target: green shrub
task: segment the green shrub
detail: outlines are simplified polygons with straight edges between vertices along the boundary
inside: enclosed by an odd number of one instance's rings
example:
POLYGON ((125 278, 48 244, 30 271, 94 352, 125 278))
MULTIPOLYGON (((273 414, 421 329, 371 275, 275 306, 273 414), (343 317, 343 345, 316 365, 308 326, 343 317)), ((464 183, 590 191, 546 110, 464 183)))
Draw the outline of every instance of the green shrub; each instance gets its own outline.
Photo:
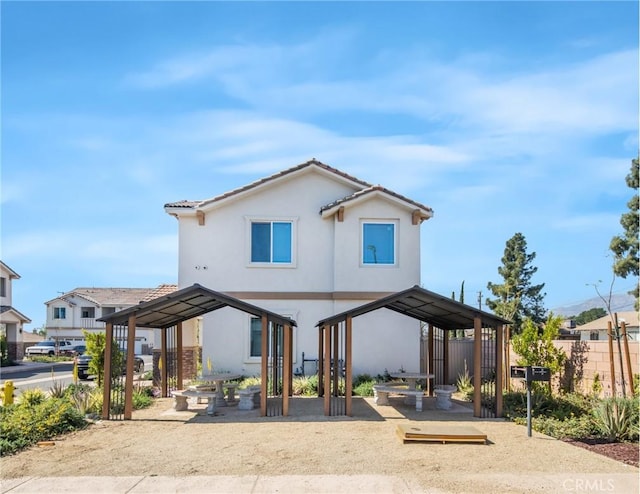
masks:
POLYGON ((25 389, 21 394, 19 398, 19 402, 21 405, 32 406, 38 405, 46 400, 46 395, 41 389, 37 388, 33 388, 29 389, 25 389))
POLYGON ((292 384, 293 395, 301 396, 312 396, 317 395, 317 376, 315 380, 311 376, 307 377, 303 376, 304 377, 297 377, 293 379, 292 384))
POLYGON ((638 422, 639 416, 638 410, 639 400, 636 398, 621 398, 613 397, 603 399, 594 410, 594 416, 596 425, 601 434, 608 439, 614 441, 632 441, 638 439, 639 433, 639 426, 638 422))
POLYGON ((261 378, 256 376, 252 376, 250 377, 245 377, 240 383, 238 387, 240 389, 245 389, 251 386, 260 386, 261 384, 261 378))
POLYGON ((134 391, 132 396, 133 400, 133 409, 137 410, 149 407, 152 403, 152 397, 144 390, 139 389, 134 391))
POLYGON ((360 383, 356 386, 354 385, 353 391, 353 395, 360 396, 373 396, 374 394, 373 386, 376 384, 376 380, 371 379, 367 381, 358 382, 360 383))
MULTIPOLYGON (((557 396, 553 396, 546 394, 532 393, 531 401, 532 403, 532 414, 534 417, 539 416, 552 417, 558 420, 564 420, 568 418, 590 414, 593 406, 593 401, 589 398, 577 393, 573 393, 557 396)), ((525 392, 512 392, 504 394, 503 401, 503 405, 504 415, 509 418, 526 417, 527 413, 527 400, 525 392)))
POLYGON ((9 359, 8 348, 8 344, 6 335, 0 333, 0 364, 2 367, 12 365, 13 362, 9 359))
POLYGON ((35 405, 19 404, 0 408, 0 455, 10 454, 39 441, 51 439, 61 434, 82 428, 86 425, 84 418, 67 399, 51 398, 35 405))
POLYGON ((353 387, 355 388, 359 386, 364 383, 367 383, 373 381, 375 382, 374 378, 370 375, 365 373, 364 374, 360 374, 355 376, 353 380, 353 387))
MULTIPOLYGON (((583 415, 578 417, 571 417, 561 420, 551 417, 536 417, 532 419, 532 428, 539 432, 558 439, 568 438, 577 439, 593 436, 596 432, 592 418, 588 415, 583 415)), ((525 424, 527 419, 518 419, 525 424)))

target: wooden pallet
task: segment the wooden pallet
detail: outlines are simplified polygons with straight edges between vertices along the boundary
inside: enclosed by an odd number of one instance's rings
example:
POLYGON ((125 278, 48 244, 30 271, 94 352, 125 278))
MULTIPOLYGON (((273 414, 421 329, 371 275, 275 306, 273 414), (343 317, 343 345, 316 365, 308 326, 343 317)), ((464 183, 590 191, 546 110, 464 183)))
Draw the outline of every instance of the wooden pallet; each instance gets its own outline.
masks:
POLYGON ((466 442, 486 444, 487 436, 471 426, 454 426, 441 423, 433 423, 427 424, 423 423, 421 424, 410 424, 398 425, 396 431, 399 438, 405 443, 409 441, 426 442, 438 442, 442 443, 455 442, 466 442))

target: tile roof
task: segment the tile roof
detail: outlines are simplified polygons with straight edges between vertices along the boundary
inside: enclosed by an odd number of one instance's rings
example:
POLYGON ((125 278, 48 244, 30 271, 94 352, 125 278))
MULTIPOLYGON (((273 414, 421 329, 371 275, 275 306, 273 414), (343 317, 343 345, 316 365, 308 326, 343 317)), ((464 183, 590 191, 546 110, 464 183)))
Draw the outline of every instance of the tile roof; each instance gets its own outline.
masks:
POLYGON ((322 207, 320 211, 321 213, 335 207, 377 191, 383 192, 398 199, 421 209, 431 212, 433 212, 432 208, 412 200, 400 194, 394 192, 380 185, 371 186, 356 192, 350 195, 335 201, 322 207))
POLYGON ((63 294, 46 303, 52 302, 54 300, 67 298, 73 296, 77 296, 97 305, 104 306, 128 306, 135 305, 139 303, 152 292, 157 288, 109 288, 87 287, 79 287, 63 294))
POLYGON ((361 180, 337 169, 329 166, 313 158, 306 162, 258 180, 246 185, 206 200, 194 201, 184 200, 165 204, 164 208, 179 208, 192 209, 216 202, 241 193, 299 171, 310 166, 315 166, 349 181, 363 187, 372 187, 372 184, 361 180))
POLYGON ((150 292, 141 302, 146 302, 169 294, 174 292, 178 290, 178 286, 175 284, 161 284, 155 289, 150 292))

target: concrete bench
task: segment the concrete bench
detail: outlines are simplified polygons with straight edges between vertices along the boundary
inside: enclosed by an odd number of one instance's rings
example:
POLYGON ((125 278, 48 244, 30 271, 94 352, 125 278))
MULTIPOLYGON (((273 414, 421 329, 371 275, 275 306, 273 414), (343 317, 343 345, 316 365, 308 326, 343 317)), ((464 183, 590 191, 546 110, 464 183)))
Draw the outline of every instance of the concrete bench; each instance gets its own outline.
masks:
MULTIPOLYGON (((192 385, 188 386, 187 390, 192 391, 197 391, 214 392, 216 391, 216 387, 215 383, 209 383, 207 384, 202 384, 192 385)), ((203 403, 202 399, 203 400, 209 400, 201 396, 197 398, 197 404, 203 403)))
POLYGON ((388 398, 389 394, 398 394, 415 399, 415 405, 416 411, 422 411, 422 398, 424 394, 422 390, 415 390, 407 388, 405 383, 388 383, 384 384, 377 384, 373 386, 374 392, 374 401, 376 405, 389 405, 388 398))
POLYGON ((434 391, 436 398, 436 408, 443 410, 448 410, 452 407, 451 396, 457 389, 455 386, 449 385, 439 385, 434 387, 434 391))
POLYGON ((261 390, 261 386, 255 385, 257 386, 250 386, 244 389, 240 389, 238 392, 239 400, 238 409, 243 410, 251 410, 260 405, 261 390))

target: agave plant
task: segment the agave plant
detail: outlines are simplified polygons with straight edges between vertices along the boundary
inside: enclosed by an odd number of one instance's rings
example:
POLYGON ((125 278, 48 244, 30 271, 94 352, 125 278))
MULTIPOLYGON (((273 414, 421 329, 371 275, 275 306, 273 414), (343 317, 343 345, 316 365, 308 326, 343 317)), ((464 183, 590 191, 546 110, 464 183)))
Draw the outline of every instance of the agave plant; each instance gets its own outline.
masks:
POLYGON ((62 382, 54 380, 52 385, 49 389, 49 395, 54 398, 62 398, 65 396, 66 388, 64 384, 62 382))
POLYGON ((615 441, 620 441, 633 440, 638 438, 639 427, 638 422, 638 399, 612 397, 602 400, 599 405, 595 408, 594 413, 596 424, 601 433, 610 440, 615 441))

